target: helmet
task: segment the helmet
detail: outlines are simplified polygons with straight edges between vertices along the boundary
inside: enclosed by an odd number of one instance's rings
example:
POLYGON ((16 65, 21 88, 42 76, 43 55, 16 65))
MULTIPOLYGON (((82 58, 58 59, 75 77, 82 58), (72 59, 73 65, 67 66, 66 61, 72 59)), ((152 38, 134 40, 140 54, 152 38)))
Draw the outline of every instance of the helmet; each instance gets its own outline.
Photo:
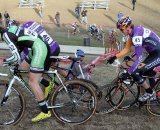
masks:
POLYGON ((94 24, 92 25, 96 27, 96 24, 94 24))
POLYGON ((78 49, 76 53, 78 57, 79 56, 83 56, 84 58, 84 51, 79 49, 78 49))
POLYGON ((132 19, 128 16, 125 16, 120 19, 118 21, 116 25, 118 29, 122 27, 126 27, 130 24, 132 23, 132 19))

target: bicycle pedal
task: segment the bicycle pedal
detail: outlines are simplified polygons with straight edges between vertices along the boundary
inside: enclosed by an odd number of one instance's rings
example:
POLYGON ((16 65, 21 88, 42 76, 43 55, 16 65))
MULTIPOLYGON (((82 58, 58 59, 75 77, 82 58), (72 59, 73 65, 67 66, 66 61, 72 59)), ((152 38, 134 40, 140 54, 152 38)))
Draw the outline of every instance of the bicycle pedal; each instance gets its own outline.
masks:
POLYGON ((143 102, 139 101, 139 105, 138 108, 141 109, 147 102, 148 101, 143 102))

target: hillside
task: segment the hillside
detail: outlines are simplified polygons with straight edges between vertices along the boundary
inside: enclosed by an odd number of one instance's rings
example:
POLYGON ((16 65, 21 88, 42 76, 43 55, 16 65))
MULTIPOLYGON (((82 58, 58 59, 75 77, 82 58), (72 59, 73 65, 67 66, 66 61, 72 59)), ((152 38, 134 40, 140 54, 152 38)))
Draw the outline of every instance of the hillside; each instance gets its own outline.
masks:
MULTIPOLYGON (((160 1, 158 0, 137 0, 136 6, 136 10, 132 12, 132 9, 131 0, 110 0, 109 8, 107 11, 104 9, 99 9, 95 10, 91 9, 88 9, 88 23, 95 23, 99 25, 109 26, 110 27, 114 27, 117 19, 117 15, 118 11, 122 12, 126 15, 130 15, 132 18, 135 24, 142 25, 151 28, 156 31, 160 32, 160 23, 158 19, 156 18, 160 18, 160 1)), ((53 19, 56 11, 60 11, 61 21, 63 23, 71 23, 76 20, 76 19, 73 14, 74 13, 74 9, 77 3, 77 2, 81 2, 82 0, 45 0, 46 5, 43 10, 43 22, 48 23, 53 22, 53 19)), ((0 0, 0 13, 4 13, 5 10, 9 12, 11 18, 23 21, 32 20, 40 21, 40 19, 35 10, 36 9, 26 8, 18 8, 18 4, 19 0, 0 0)))

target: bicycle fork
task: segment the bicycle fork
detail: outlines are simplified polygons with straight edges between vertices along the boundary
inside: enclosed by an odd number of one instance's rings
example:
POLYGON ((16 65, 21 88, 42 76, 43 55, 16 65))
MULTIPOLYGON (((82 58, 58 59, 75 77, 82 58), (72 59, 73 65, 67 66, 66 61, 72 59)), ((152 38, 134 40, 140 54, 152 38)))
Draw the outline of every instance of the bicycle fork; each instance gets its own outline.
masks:
MULTIPOLYGON (((55 70, 55 74, 62 85, 65 90, 66 94, 67 94, 71 101, 71 104, 75 104, 75 99, 73 99, 70 95, 68 90, 66 86, 63 82, 59 75, 58 76, 57 70, 55 70)), ((67 105, 65 104, 59 104, 61 105, 57 104, 54 106, 48 106, 49 109, 54 108, 58 108, 64 106, 62 105, 67 105)))
POLYGON ((11 92, 11 88, 14 82, 15 82, 15 78, 13 78, 9 83, 9 85, 6 84, 6 91, 4 96, 1 102, 1 106, 3 106, 6 102, 11 92))

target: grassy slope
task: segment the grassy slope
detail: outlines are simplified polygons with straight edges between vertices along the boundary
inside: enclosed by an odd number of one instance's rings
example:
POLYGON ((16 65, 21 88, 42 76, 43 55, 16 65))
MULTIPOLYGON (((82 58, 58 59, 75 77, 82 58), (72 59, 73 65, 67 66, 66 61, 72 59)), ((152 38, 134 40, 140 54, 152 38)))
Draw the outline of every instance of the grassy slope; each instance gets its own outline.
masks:
MULTIPOLYGON (((142 25, 146 27, 152 28, 152 29, 160 34, 160 23, 158 19, 156 19, 160 17, 160 1, 158 0, 138 0, 135 11, 132 11, 132 9, 131 0, 110 0, 109 8, 107 11, 104 9, 99 9, 95 10, 91 9, 88 9, 88 23, 95 23, 98 25, 103 25, 103 29, 114 27, 117 20, 117 15, 118 11, 122 11, 125 15, 130 15, 132 18, 135 24, 142 25)), ((67 24, 72 23, 72 22, 77 20, 74 15, 74 9, 77 3, 77 2, 81 2, 83 0, 66 0, 57 0, 45 0, 46 5, 44 9, 43 10, 43 22, 45 22, 44 26, 49 29, 48 30, 51 35, 55 36, 55 39, 61 44, 83 45, 83 37, 86 36, 82 34, 74 37, 72 35, 69 40, 67 30, 64 31, 64 33, 59 33, 60 30, 55 29, 53 24, 46 24, 47 23, 53 23, 54 16, 56 11, 60 11, 61 21, 62 23, 67 24)), ((0 0, 0 12, 4 13, 5 10, 7 10, 12 18, 23 21, 34 20, 40 22, 40 18, 37 14, 36 9, 26 8, 18 8, 18 1, 20 0, 0 0)), ((101 44, 91 41, 92 42, 92 46, 102 46, 102 42, 101 44)), ((85 29, 85 26, 81 25, 84 29, 85 29)))
MULTIPOLYGON (((118 11, 121 11, 125 13, 123 14, 129 15, 131 16, 136 24, 138 24, 150 27, 160 31, 160 24, 157 18, 159 18, 160 16, 160 1, 158 0, 138 0, 137 4, 136 5, 136 10, 134 11, 131 10, 132 6, 131 4, 131 0, 110 0, 110 3, 108 11, 106 11, 103 9, 96 10, 90 9, 88 9, 88 23, 95 23, 107 26, 114 26, 117 19, 117 15, 118 11)), ((61 19, 62 23, 70 23, 76 20, 76 19, 73 14, 75 6, 76 6, 77 2, 79 2, 82 0, 66 0, 69 1, 63 0, 45 0, 46 5, 43 11, 44 16, 43 18, 45 22, 53 22, 53 19, 56 11, 59 11, 61 14, 61 19)), ((34 9, 25 8, 17 8, 18 2, 20 0, 0 0, 0 12, 4 13, 5 10, 7 10, 11 16, 13 18, 26 21, 27 20, 35 20, 40 21, 39 17, 34 9)))

